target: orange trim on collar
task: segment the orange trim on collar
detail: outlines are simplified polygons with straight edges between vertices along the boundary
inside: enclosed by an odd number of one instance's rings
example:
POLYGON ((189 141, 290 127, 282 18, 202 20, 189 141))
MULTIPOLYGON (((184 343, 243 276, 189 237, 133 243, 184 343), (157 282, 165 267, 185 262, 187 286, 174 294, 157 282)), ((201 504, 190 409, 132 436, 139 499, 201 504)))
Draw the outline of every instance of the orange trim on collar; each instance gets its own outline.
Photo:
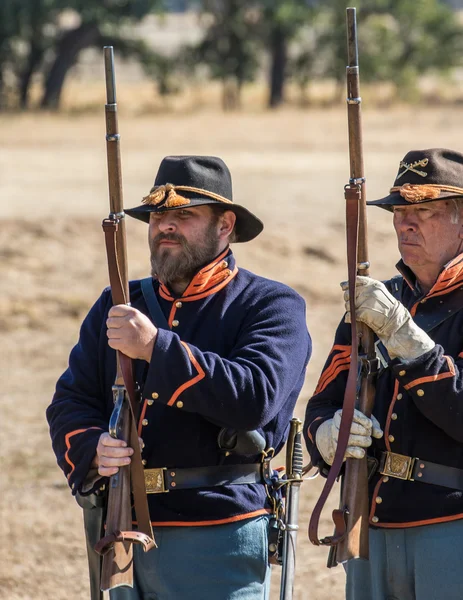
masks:
POLYGON ((229 252, 228 247, 211 263, 202 268, 193 278, 184 292, 181 297, 174 298, 166 285, 160 282, 159 295, 166 300, 171 301, 179 300, 184 301, 193 301, 201 299, 219 291, 229 283, 234 278, 238 271, 236 265, 232 272, 228 267, 228 264, 224 259, 229 252))
MULTIPOLYGON (((455 290, 463 285, 463 254, 460 254, 449 262, 439 275, 435 283, 429 292, 423 297, 427 299, 447 294, 455 290)), ((423 299, 423 298, 414 304, 410 310, 410 314, 414 316, 419 305, 423 299)))

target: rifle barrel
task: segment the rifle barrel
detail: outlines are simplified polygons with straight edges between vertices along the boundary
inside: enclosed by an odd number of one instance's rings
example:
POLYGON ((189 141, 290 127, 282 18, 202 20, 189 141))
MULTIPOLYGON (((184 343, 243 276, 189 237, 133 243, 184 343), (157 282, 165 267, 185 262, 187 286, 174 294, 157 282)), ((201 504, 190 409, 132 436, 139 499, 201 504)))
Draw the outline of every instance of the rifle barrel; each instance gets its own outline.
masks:
POLYGON ((348 51, 348 66, 351 67, 358 66, 358 51, 357 34, 356 11, 356 7, 350 7, 346 9, 347 27, 348 45, 347 43, 348 51))
POLYGON ((110 104, 115 104, 116 102, 115 70, 114 67, 114 52, 112 46, 105 46, 103 49, 104 53, 105 75, 106 81, 107 103, 110 104))

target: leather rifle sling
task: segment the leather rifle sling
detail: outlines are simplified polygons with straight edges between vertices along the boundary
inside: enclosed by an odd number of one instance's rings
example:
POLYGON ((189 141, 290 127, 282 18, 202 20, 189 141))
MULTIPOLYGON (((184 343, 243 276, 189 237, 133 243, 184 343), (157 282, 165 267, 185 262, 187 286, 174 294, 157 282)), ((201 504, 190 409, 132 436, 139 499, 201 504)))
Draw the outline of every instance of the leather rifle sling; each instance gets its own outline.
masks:
POLYGON ((334 535, 320 539, 318 533, 320 516, 324 506, 334 484, 340 473, 348 443, 357 396, 358 362, 358 344, 357 325, 355 317, 355 305, 357 265, 357 254, 359 219, 359 205, 361 197, 361 188, 357 185, 349 184, 345 186, 346 214, 347 259, 348 267, 349 299, 351 321, 351 360, 344 397, 342 414, 337 445, 334 460, 321 494, 312 513, 308 531, 310 540, 315 546, 322 545, 334 546, 344 538, 347 532, 345 515, 348 511, 348 506, 333 510, 332 516, 335 527, 334 535))
MULTIPOLYGON (((121 352, 117 350, 118 368, 122 375, 129 401, 128 403, 131 415, 130 445, 134 451, 131 463, 131 483, 136 517, 139 530, 144 536, 134 534, 132 540, 129 532, 119 532, 124 538, 141 543, 146 551, 156 546, 150 519, 141 454, 138 435, 136 426, 137 420, 136 416, 137 412, 136 396, 134 382, 132 360, 121 352)), ((128 304, 129 300, 126 296, 122 282, 117 258, 116 237, 119 221, 111 219, 105 219, 102 224, 105 236, 105 240, 108 259, 109 275, 113 304, 128 304)))

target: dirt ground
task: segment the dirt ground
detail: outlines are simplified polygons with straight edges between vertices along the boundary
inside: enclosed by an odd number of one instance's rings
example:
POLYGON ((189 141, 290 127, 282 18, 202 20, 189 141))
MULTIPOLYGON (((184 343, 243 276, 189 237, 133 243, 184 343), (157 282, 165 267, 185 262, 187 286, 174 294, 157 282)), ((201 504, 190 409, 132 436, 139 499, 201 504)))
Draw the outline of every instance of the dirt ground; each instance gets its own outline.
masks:
MULTIPOLYGON (((68 354, 77 338, 79 323, 108 280, 104 244, 99 222, 108 212, 103 114, 71 117, 32 116, 0 116, 0 336, 1 393, 0 398, 0 598, 7 600, 68 600, 89 598, 81 514, 52 455, 44 411, 51 399, 56 379, 66 367, 68 354)), ((240 265, 268 277, 278 279, 296 288, 307 301, 307 320, 315 347, 296 413, 301 418, 329 350, 342 307, 339 282, 346 278, 343 187, 348 178, 347 131, 345 110, 326 111, 289 111, 248 114, 197 113, 184 116, 120 116, 125 205, 133 207, 150 188, 159 163, 165 154, 215 154, 224 158, 234 175, 235 200, 243 203, 263 219, 266 229, 258 239, 235 250, 240 265)), ((369 198, 384 196, 393 182, 400 158, 410 149, 440 146, 461 149, 463 110, 445 109, 423 110, 415 107, 387 112, 364 112, 365 165, 369 198)), ((306 482, 302 487, 295 600, 333 600, 343 598, 343 569, 326 570, 326 551, 310 546, 306 533, 309 517, 321 487, 321 480, 306 482)), ((398 255, 389 213, 371 208, 369 219, 371 274, 381 279, 393 274, 398 255)), ((142 223, 128 220, 128 237, 131 279, 148 275, 149 269, 145 228, 142 223)), ((328 517, 338 498, 334 491, 324 522, 325 533, 332 532, 328 517)), ((278 570, 273 575, 272 600, 278 599, 278 570)), ((284 464, 284 457, 279 456, 274 465, 284 464)))

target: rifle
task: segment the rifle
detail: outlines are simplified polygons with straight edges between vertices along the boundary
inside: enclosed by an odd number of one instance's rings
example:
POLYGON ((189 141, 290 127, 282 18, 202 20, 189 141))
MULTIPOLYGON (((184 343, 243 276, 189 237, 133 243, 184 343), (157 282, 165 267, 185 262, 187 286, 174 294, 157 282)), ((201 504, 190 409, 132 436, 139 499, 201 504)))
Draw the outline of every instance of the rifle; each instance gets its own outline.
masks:
MULTIPOLYGON (((130 465, 120 467, 118 473, 110 477, 106 518, 106 535, 95 545, 95 550, 103 556, 100 585, 102 592, 123 585, 133 586, 133 566, 132 543, 140 543, 146 552, 155 546, 148 508, 142 462, 136 425, 137 407, 135 386, 131 359, 117 350, 116 355, 117 372, 115 382, 113 386, 114 408, 109 425, 109 433, 113 437, 125 440, 134 451, 130 465), (134 506, 139 530, 132 532, 131 489, 133 493, 134 506)), ((122 187, 120 149, 120 137, 118 131, 113 47, 104 47, 107 102, 105 106, 106 124, 106 137, 110 210, 108 218, 103 220, 102 226, 104 231, 113 304, 129 304, 128 273, 122 187)))
POLYGON ((309 538, 314 545, 327 545, 332 547, 328 567, 355 558, 368 559, 368 481, 367 458, 346 460, 340 509, 333 511, 335 535, 319 540, 318 535, 318 523, 321 511, 328 495, 341 470, 351 427, 354 408, 356 407, 367 416, 371 416, 374 400, 374 380, 377 369, 373 332, 362 323, 357 323, 355 317, 355 286, 357 274, 368 276, 370 265, 368 259, 365 182, 363 162, 358 55, 356 17, 356 8, 347 8, 347 43, 348 51, 347 82, 347 96, 350 172, 349 182, 345 187, 348 273, 350 302, 352 349, 350 366, 343 405, 343 410, 336 454, 323 490, 312 515, 309 527, 309 538))

